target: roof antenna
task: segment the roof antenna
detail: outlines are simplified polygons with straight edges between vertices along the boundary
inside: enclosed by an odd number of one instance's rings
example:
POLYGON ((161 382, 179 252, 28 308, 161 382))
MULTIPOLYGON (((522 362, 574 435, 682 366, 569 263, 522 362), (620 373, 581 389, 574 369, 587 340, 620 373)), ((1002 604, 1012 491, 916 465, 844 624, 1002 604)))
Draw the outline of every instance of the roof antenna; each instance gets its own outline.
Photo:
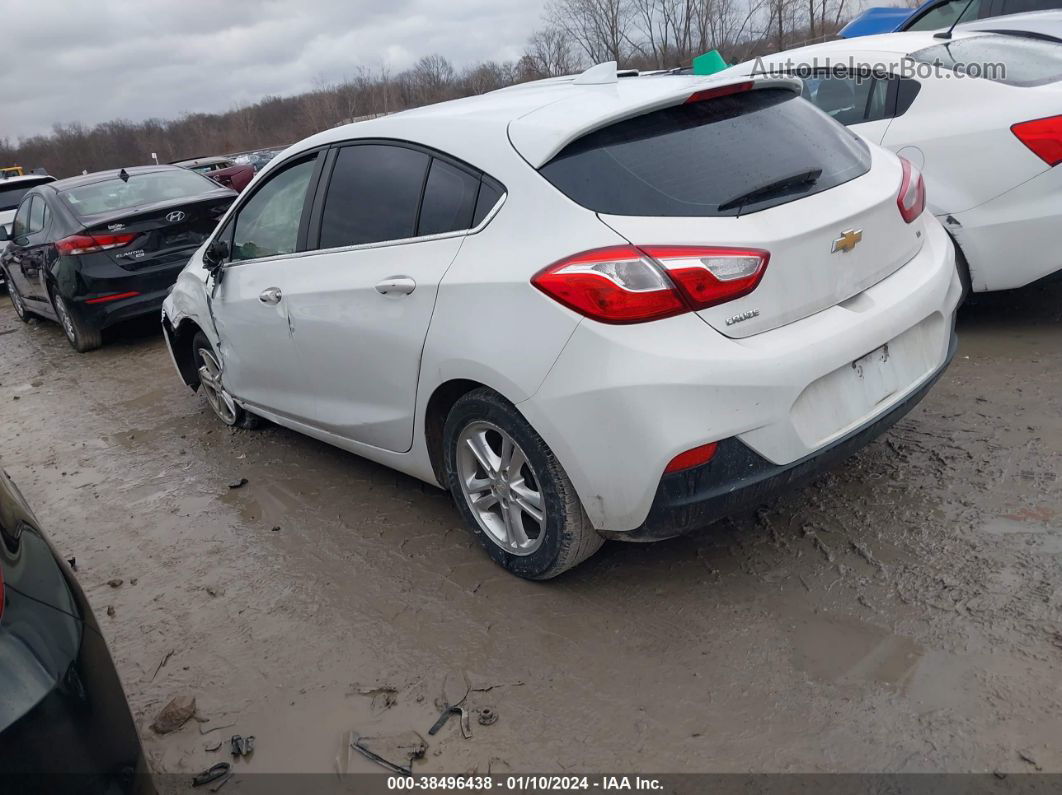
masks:
POLYGON ((574 79, 573 84, 578 85, 598 85, 618 83, 617 65, 617 61, 609 61, 591 67, 579 75, 574 79))
POLYGON ((128 172, 123 168, 119 171, 118 177, 124 182, 128 182, 129 178, 128 172))
POLYGON ((961 13, 956 18, 950 27, 945 31, 941 31, 934 34, 934 38, 948 40, 952 39, 952 33, 954 29, 969 9, 974 1, 975 0, 968 0, 961 13))

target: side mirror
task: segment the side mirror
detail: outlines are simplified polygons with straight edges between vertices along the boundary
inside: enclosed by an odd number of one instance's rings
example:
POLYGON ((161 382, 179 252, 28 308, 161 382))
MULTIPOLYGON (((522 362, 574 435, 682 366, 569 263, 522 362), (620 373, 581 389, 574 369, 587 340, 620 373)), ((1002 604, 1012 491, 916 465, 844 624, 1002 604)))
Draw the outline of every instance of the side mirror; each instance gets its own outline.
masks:
POLYGON ((222 240, 215 240, 209 244, 203 255, 204 263, 209 271, 213 273, 219 270, 230 255, 229 246, 227 242, 222 240))
POLYGON ((0 242, 5 242, 10 240, 10 234, 5 226, 0 226, 0 242))

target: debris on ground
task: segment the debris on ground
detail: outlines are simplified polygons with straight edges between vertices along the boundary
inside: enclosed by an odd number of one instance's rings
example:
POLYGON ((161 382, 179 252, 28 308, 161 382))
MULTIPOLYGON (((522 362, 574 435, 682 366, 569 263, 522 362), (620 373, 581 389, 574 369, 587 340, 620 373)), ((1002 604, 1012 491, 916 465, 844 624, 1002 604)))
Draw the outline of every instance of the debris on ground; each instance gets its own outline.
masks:
POLYGON ((167 664, 169 660, 176 651, 172 649, 165 654, 159 663, 155 670, 151 679, 152 682, 157 676, 160 670, 167 664))
POLYGON ((1042 767, 1033 756, 1031 750, 1019 750, 1018 753, 1019 758, 1031 765, 1038 771, 1042 771, 1042 767))
POLYGON ((362 696, 371 697, 371 709, 380 711, 388 709, 397 703, 397 688, 387 684, 375 687, 361 687, 357 689, 357 693, 362 696))
POLYGON ((123 585, 123 579, 119 578, 113 578, 109 580, 108 579, 107 584, 112 588, 117 588, 123 585))
POLYGON ((253 753, 255 746, 255 736, 250 735, 245 738, 237 734, 230 737, 230 752, 233 757, 249 756, 253 753))
POLYGON ((232 490, 241 488, 249 482, 247 478, 241 477, 239 480, 233 481, 228 484, 229 489, 233 489, 232 490))
POLYGON ((487 726, 494 724, 498 720, 498 715, 496 711, 489 707, 482 707, 479 711, 478 721, 480 725, 487 726))
POLYGON ((228 780, 231 776, 231 765, 227 762, 220 762, 193 776, 192 787, 199 787, 214 783, 216 785, 210 788, 212 792, 218 791, 228 780))
POLYGON ((109 605, 106 609, 106 613, 109 617, 113 617, 116 615, 116 611, 113 605, 109 605))
POLYGON ((77 566, 76 557, 71 557, 66 560, 72 571, 76 572, 78 570, 77 566))
POLYGON ((281 527, 279 526, 274 526, 271 528, 272 532, 279 532, 281 529, 281 527))
POLYGON ((463 707, 459 705, 446 706, 442 711, 438 719, 428 731, 429 735, 435 735, 448 721, 451 716, 456 714, 460 716, 460 725, 462 736, 466 739, 471 739, 472 735, 469 717, 467 710, 463 707))
POLYGON ((219 751, 223 743, 222 739, 219 738, 215 743, 208 743, 204 745, 204 750, 208 752, 214 752, 219 751))
POLYGON ((350 732, 345 748, 345 757, 338 760, 341 773, 347 773, 349 769, 349 749, 353 749, 366 758, 394 772, 408 776, 412 775, 412 762, 424 757, 428 746, 423 737, 413 730, 385 736, 363 737, 356 732, 350 732))
POLYGON ((173 698, 160 712, 152 725, 152 729, 158 734, 167 734, 178 729, 194 716, 196 709, 196 701, 193 696, 181 695, 173 698))

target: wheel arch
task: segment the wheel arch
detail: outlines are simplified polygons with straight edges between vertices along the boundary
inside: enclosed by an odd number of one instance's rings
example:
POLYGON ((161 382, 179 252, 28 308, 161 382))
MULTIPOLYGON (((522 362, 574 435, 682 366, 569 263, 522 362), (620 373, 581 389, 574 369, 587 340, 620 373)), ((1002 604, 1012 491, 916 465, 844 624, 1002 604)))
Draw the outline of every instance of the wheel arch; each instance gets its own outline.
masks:
POLYGON ((455 404, 464 395, 479 388, 488 388, 501 394, 497 389, 479 381, 465 378, 454 378, 441 383, 436 387, 427 401, 424 413, 424 437, 431 467, 437 481, 444 489, 448 486, 445 471, 445 459, 443 447, 443 429, 448 415, 455 404))
POLYGON ((203 332, 202 328, 193 320, 189 318, 181 319, 175 327, 166 315, 163 315, 163 330, 167 337, 176 367, 181 378, 193 391, 198 391, 199 385, 198 369, 195 365, 194 353, 192 343, 198 333, 203 332))

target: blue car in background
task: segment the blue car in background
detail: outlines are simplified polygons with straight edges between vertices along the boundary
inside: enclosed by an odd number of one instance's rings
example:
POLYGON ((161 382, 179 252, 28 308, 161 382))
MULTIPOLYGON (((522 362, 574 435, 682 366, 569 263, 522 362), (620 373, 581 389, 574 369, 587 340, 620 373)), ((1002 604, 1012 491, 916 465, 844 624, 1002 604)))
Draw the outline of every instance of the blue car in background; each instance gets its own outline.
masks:
POLYGON ((929 0, 914 9, 899 7, 871 7, 855 18, 839 31, 839 35, 844 38, 911 30, 935 30, 950 27, 961 14, 961 22, 1032 11, 1049 10, 1062 8, 1062 0, 929 0))

